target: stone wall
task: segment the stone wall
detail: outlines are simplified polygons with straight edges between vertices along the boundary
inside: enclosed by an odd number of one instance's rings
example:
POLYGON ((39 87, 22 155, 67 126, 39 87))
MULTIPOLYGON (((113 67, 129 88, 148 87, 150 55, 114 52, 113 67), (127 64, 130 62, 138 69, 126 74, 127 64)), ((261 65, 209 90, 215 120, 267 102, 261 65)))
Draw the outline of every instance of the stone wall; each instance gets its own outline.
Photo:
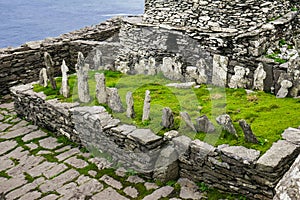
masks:
POLYGON ((263 90, 277 94, 281 86, 281 82, 286 79, 292 82, 293 86, 290 90, 289 96, 299 96, 299 79, 296 74, 299 66, 299 58, 297 50, 297 32, 299 17, 297 12, 291 11, 280 18, 265 24, 259 28, 242 33, 228 32, 224 29, 220 31, 210 32, 201 32, 185 27, 181 28, 162 25, 159 26, 146 24, 139 18, 128 18, 123 20, 123 24, 120 31, 120 43, 123 47, 116 65, 118 70, 128 73, 136 73, 153 74, 161 72, 167 77, 174 80, 191 81, 195 81, 198 83, 211 83, 215 85, 236 88, 242 88, 263 90), (283 37, 289 43, 294 45, 293 49, 288 51, 290 54, 289 60, 292 54, 297 58, 284 64, 277 63, 272 59, 266 58, 267 51, 273 49, 282 49, 278 44, 283 37))
POLYGON ((191 143, 189 150, 184 155, 180 157, 180 176, 199 182, 204 182, 216 188, 218 188, 224 191, 242 194, 252 199, 272 199, 275 193, 274 189, 278 182, 291 165, 299 154, 300 150, 300 143, 294 144, 292 142, 281 140, 273 144, 273 145, 262 157, 258 151, 239 146, 233 146, 223 145, 216 147, 214 147, 198 140, 196 140, 191 143))
POLYGON ((57 73, 60 73, 60 66, 64 58, 68 66, 73 70, 77 59, 77 54, 79 50, 82 51, 85 56, 91 51, 93 47, 98 46, 100 42, 108 39, 115 40, 114 36, 118 33, 120 26, 120 21, 118 18, 114 18, 93 27, 87 27, 77 31, 61 35, 60 37, 54 38, 49 38, 41 41, 29 42, 17 48, 12 48, 0 49, 0 94, 3 95, 8 93, 11 86, 27 83, 38 80, 39 70, 44 67, 43 60, 44 51, 50 53, 57 69, 57 73))
POLYGON ((71 118, 71 114, 69 113, 69 109, 74 107, 79 106, 79 103, 60 103, 57 99, 51 100, 46 100, 46 96, 42 93, 35 93, 32 89, 35 82, 24 85, 21 85, 11 88, 11 93, 14 98, 14 104, 17 114, 23 117, 34 124, 56 133, 58 135, 65 135, 71 140, 80 144, 81 142, 77 132, 76 132, 74 128, 74 124, 71 118))
MULTIPOLYGON (((276 195, 285 195, 286 193, 282 186, 289 177, 295 178, 295 171, 289 172, 284 176, 300 153, 300 129, 288 128, 282 135, 283 139, 275 142, 265 154, 261 155, 259 151, 239 146, 233 146, 223 145, 215 147, 198 140, 193 141, 185 136, 177 136, 173 133, 166 133, 164 137, 157 136, 150 129, 140 129, 131 125, 122 124, 119 120, 113 118, 102 106, 86 107, 79 107, 77 103, 61 103, 56 100, 45 100, 44 93, 36 93, 32 91, 32 84, 12 87, 11 91, 15 101, 16 112, 27 119, 40 126, 50 129, 60 135, 64 135, 85 146, 97 155, 101 155, 112 160, 117 165, 133 169, 149 177, 166 181, 180 177, 188 178, 196 182, 204 182, 209 185, 224 191, 242 194, 250 199, 272 199, 276 195), (281 179, 281 182, 276 186, 281 179)), ((294 165, 298 168, 297 161, 294 165)))
POLYGON ((300 154, 298 157, 287 173, 286 173, 282 179, 276 187, 276 195, 274 198, 274 200, 290 199, 300 199, 300 189, 299 185, 300 179, 300 154))
POLYGON ((277 0, 273 1, 263 0, 258 1, 254 0, 208 0, 204 1, 200 0, 145 0, 145 10, 144 21, 151 24, 166 24, 174 26, 185 26, 192 27, 204 30, 217 30, 222 28, 234 30, 247 30, 262 26, 263 24, 287 13, 295 7, 296 1, 284 0, 277 0))

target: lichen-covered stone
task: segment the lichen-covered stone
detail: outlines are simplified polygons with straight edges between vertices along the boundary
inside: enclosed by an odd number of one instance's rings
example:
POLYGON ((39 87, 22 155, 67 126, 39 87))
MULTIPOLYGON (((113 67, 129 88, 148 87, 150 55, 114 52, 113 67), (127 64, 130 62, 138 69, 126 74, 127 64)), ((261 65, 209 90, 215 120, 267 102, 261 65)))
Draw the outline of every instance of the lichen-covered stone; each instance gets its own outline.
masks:
POLYGON ((172 128, 174 124, 174 117, 171 109, 167 107, 163 109, 162 122, 162 126, 165 128, 172 128))
POLYGON ((108 96, 106 88, 106 81, 105 77, 103 73, 99 74, 101 73, 97 73, 95 74, 96 86, 96 97, 99 104, 106 104, 108 100, 108 96))
POLYGON ((244 120, 239 120, 239 124, 242 129, 244 133, 245 139, 246 141, 252 143, 256 143, 254 144, 258 143, 258 141, 256 137, 252 131, 252 130, 249 124, 244 120))
POLYGON ((202 116, 197 118, 196 121, 197 127, 196 125, 197 131, 197 132, 212 133, 216 131, 214 130, 216 130, 214 125, 213 125, 211 121, 209 121, 208 117, 205 115, 202 116))
POLYGON ((55 79, 54 78, 54 62, 53 62, 51 57, 49 53, 47 52, 45 52, 44 55, 44 62, 46 67, 47 73, 48 78, 49 78, 52 89, 56 89, 57 88, 55 79))
POLYGON ((134 102, 132 92, 128 92, 126 95, 126 105, 127 103, 126 116, 129 118, 135 118, 134 102))
POLYGON ((300 179, 300 155, 299 155, 293 164, 283 177, 279 182, 275 189, 276 193, 274 199, 275 200, 291 199, 290 200, 296 199, 300 199, 300 189, 299 185, 300 179))
POLYGON ((115 112, 116 112, 120 113, 124 111, 123 105, 122 104, 121 99, 119 95, 118 90, 117 88, 107 88, 108 98, 108 106, 115 112))
POLYGON ((69 70, 65 62, 65 61, 64 59, 61 66, 62 78, 62 83, 61 87, 60 92, 65 98, 68 98, 70 95, 70 88, 68 82, 68 77, 67 73, 69 70))
POLYGON ((89 67, 85 62, 83 54, 80 52, 79 51, 78 56, 77 63, 75 68, 76 68, 77 77, 78 85, 78 96, 80 101, 86 103, 90 101, 89 87, 88 82, 88 75, 89 67))
POLYGON ((224 130, 228 131, 229 133, 234 135, 234 136, 238 137, 236 130, 233 125, 232 121, 229 115, 225 114, 224 115, 220 115, 220 116, 216 118, 217 123, 222 126, 224 130))
POLYGON ((150 119, 150 104, 151 100, 150 91, 148 90, 146 90, 145 95, 143 110, 143 112, 142 121, 146 121, 150 119))
POLYGON ((293 128, 289 127, 291 128, 286 129, 283 133, 282 135, 283 139, 287 140, 288 141, 295 144, 300 145, 300 129, 293 128))
POLYGON ((274 143, 273 144, 271 148, 257 161, 257 169, 264 172, 273 172, 284 165, 289 161, 291 157, 295 156, 295 154, 299 153, 299 146, 296 145, 283 140, 279 140, 278 142, 274 143))

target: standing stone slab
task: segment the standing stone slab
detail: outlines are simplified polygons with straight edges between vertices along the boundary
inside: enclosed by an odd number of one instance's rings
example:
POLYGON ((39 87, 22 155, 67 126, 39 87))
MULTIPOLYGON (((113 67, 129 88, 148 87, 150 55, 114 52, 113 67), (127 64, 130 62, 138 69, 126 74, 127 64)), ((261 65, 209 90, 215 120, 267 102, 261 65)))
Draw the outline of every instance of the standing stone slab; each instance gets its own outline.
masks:
POLYGON ((163 109, 162 124, 163 127, 166 128, 172 128, 174 125, 174 116, 171 109, 167 107, 163 109))
POLYGON ((95 74, 96 86, 96 97, 98 101, 99 104, 106 104, 107 102, 108 94, 107 96, 106 86, 106 82, 105 75, 103 73, 99 74, 101 73, 97 73, 95 74))
POLYGON ((51 57, 49 53, 45 52, 44 55, 44 60, 47 71, 48 78, 49 78, 52 89, 56 89, 57 87, 56 82, 54 78, 54 64, 51 57))
POLYGON ((122 104, 121 99, 118 93, 118 89, 116 88, 107 88, 108 98, 108 106, 115 112, 116 112, 120 113, 124 111, 122 104))
POLYGON ((40 71, 39 76, 39 84, 44 87, 47 87, 48 85, 48 81, 47 70, 46 68, 42 68, 40 71))
POLYGON ((192 131, 197 132, 197 131, 188 113, 186 112, 180 112, 180 115, 181 117, 184 121, 186 123, 187 127, 189 127, 192 131))
POLYGON ((245 140, 248 142, 257 144, 258 142, 257 138, 256 137, 252 131, 252 130, 249 124, 246 124, 248 123, 244 120, 241 120, 240 119, 239 124, 243 131, 244 132, 245 140))
POLYGON ((207 116, 205 115, 202 116, 196 119, 197 128, 197 132, 211 133, 215 132, 215 128, 213 124, 209 120, 207 116))
POLYGON ((101 65, 102 65, 102 51, 101 53, 100 49, 96 48, 95 53, 93 57, 94 65, 94 70, 99 70, 101 65))
POLYGON ((135 117, 134 102, 132 92, 128 92, 126 95, 126 102, 127 106, 126 115, 128 118, 133 118, 135 117))
POLYGON ((79 51, 78 56, 77 63, 75 67, 77 75, 78 83, 78 92, 79 100, 84 103, 86 103, 90 101, 89 89, 88 82, 88 76, 89 66, 86 64, 85 63, 83 54, 80 52, 79 51))
POLYGON ((148 90, 146 90, 145 95, 143 110, 143 112, 142 121, 146 121, 150 119, 150 104, 151 100, 150 91, 148 90))
POLYGON ((250 72, 251 71, 247 68, 239 66, 235 66, 234 68, 235 74, 232 76, 230 81, 228 85, 231 88, 245 88, 247 86, 248 82, 248 79, 247 81, 246 77, 250 72))
POLYGON ((226 86, 227 80, 227 74, 228 68, 227 68, 229 60, 227 59, 229 58, 219 55, 214 55, 213 60, 213 69, 212 84, 217 86, 224 87, 226 86))
POLYGON ((231 119, 229 115, 225 114, 224 115, 220 115, 220 116, 216 118, 217 123, 222 126, 222 128, 235 136, 238 137, 238 136, 234 127, 231 119))
POLYGON ((67 66, 65 62, 65 61, 64 59, 61 66, 62 78, 62 83, 60 91, 60 95, 61 94, 66 98, 68 98, 70 95, 70 88, 68 82, 68 77, 67 73, 69 70, 69 68, 67 66))
POLYGON ((291 81, 287 80, 283 80, 281 83, 281 87, 276 95, 277 98, 284 98, 288 95, 289 91, 289 87, 290 89, 293 85, 293 83, 291 81))
POLYGON ((263 91, 264 89, 264 81, 266 78, 266 72, 264 70, 263 64, 261 63, 260 62, 257 68, 254 73, 254 78, 253 89, 259 90, 263 91))

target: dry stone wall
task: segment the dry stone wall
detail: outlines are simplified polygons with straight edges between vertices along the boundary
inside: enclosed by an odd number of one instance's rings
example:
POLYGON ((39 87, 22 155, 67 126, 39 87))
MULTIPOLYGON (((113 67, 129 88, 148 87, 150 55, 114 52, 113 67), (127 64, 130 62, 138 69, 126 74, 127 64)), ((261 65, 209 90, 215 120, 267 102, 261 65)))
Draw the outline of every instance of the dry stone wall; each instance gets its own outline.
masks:
MULTIPOLYGON (((100 45, 102 40, 103 41, 111 38, 112 41, 117 40, 116 36, 120 27, 120 23, 119 19, 115 18, 92 27, 87 27, 77 31, 62 35, 56 38, 49 38, 41 41, 29 42, 21 46, 22 47, 12 48, 0 49, 0 94, 8 94, 10 86, 27 83, 38 80, 39 72, 44 67, 43 60, 44 52, 48 52, 52 57, 56 69, 56 74, 60 74, 60 68, 63 58, 73 71, 77 58, 77 54, 79 50, 85 54, 85 57, 95 47, 100 45)), ((105 46, 109 46, 107 53, 111 48, 112 44, 105 46)))
POLYGON ((233 146, 223 145, 216 147, 214 147, 198 140, 196 140, 191 143, 189 150, 184 155, 180 157, 180 176, 199 182, 204 182, 217 188, 230 192, 234 192, 242 194, 252 199, 272 199, 275 194, 274 189, 278 182, 294 161, 297 156, 299 155, 300 149, 299 143, 295 144, 284 140, 277 141, 262 157, 258 151, 239 146, 233 146))
POLYGON ((267 22, 285 14, 292 10, 296 1, 284 0, 277 0, 273 1, 263 0, 217 0, 171 0, 145 0, 145 10, 144 21, 151 24, 166 24, 174 26, 185 26, 208 30, 226 30, 232 32, 242 30, 257 29, 255 28, 261 26, 267 22))
POLYGON ((275 195, 279 197, 286 196, 293 197, 293 190, 287 189, 296 187, 295 182, 287 182, 291 179, 297 182, 299 159, 294 163, 300 152, 300 129, 288 128, 282 135, 283 140, 276 141, 267 152, 261 155, 259 151, 239 146, 222 145, 215 147, 198 140, 191 141, 187 136, 180 136, 176 133, 166 133, 164 137, 157 136, 150 129, 140 129, 131 125, 122 124, 119 119, 114 119, 102 106, 86 107, 81 107, 76 103, 61 103, 56 100, 45 100, 44 93, 36 93, 32 91, 32 84, 12 87, 11 91, 15 101, 16 112, 27 119, 40 126, 54 131, 59 135, 64 135, 88 148, 93 152, 99 152, 116 163, 144 174, 148 177, 166 181, 180 177, 188 178, 196 182, 203 182, 227 192, 243 194, 250 199, 272 199, 275 195))
MULTIPOLYGON (((297 31, 299 27, 299 20, 297 11, 291 11, 282 17, 271 22, 266 23, 259 28, 241 33, 211 32, 202 32, 196 31, 187 27, 181 28, 162 25, 152 25, 146 24, 139 18, 128 18, 123 20, 123 24, 120 31, 120 43, 123 47, 121 51, 116 65, 118 70, 128 73, 140 73, 152 75, 161 72, 168 78, 175 80, 190 81, 194 81, 198 83, 211 83, 215 85, 236 88, 258 89, 277 94, 281 87, 281 81, 286 80, 292 81, 293 85, 289 90, 289 96, 299 96, 299 79, 296 75, 299 64, 291 60, 284 64, 280 64, 272 59, 266 58, 268 49, 280 49, 278 42, 283 38, 287 39, 287 43, 295 44, 294 49, 289 51, 293 55, 298 55, 297 50, 297 31)), ((295 60, 299 60, 299 56, 295 56, 295 60)))

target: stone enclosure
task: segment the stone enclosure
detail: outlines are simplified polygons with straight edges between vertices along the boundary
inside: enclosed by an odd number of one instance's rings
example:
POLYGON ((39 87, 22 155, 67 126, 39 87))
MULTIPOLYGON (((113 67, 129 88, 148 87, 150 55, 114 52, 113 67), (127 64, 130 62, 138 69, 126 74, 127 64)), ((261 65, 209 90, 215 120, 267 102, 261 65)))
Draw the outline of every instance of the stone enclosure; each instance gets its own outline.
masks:
POLYGON ((141 17, 115 18, 94 27, 90 27, 54 38, 28 43, 19 48, 0 49, 0 91, 2 95, 8 94, 10 86, 18 114, 37 125, 66 136, 72 140, 86 146, 96 148, 104 153, 102 154, 129 168, 137 170, 149 177, 165 181, 179 177, 186 177, 199 182, 204 182, 221 190, 242 194, 251 199, 281 199, 285 197, 295 198, 294 194, 285 191, 286 181, 292 177, 299 164, 300 140, 300 129, 288 128, 283 134, 283 140, 276 142, 263 156, 258 151, 244 147, 223 145, 215 147, 198 140, 193 141, 185 136, 179 136, 173 132, 167 134, 163 137, 157 136, 150 130, 120 123, 119 119, 115 119, 102 107, 80 107, 78 103, 62 103, 57 100, 46 100, 45 94, 32 92, 32 81, 38 80, 40 70, 45 67, 44 53, 48 52, 52 56, 55 75, 59 75, 63 59, 72 72, 81 68, 75 67, 78 50, 82 52, 89 69, 108 69, 121 71, 130 74, 144 74, 153 75, 161 73, 167 78, 178 81, 211 84, 223 87, 255 89, 273 93, 278 97, 298 97, 300 93, 299 63, 300 31, 299 2, 280 0, 270 2, 245 0, 227 1, 229 0, 211 1, 186 0, 178 1, 145 0, 145 14, 141 17))

